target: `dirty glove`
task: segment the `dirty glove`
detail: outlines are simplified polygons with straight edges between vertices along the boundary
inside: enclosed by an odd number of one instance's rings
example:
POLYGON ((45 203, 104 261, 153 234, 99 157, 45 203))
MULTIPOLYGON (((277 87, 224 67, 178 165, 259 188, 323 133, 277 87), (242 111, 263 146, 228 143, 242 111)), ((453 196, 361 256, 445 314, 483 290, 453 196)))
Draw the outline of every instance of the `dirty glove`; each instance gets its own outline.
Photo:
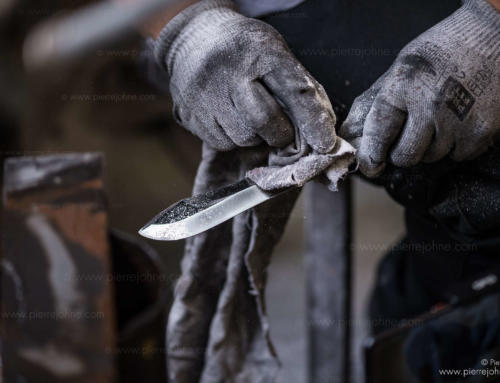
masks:
POLYGON ((318 84, 292 54, 277 31, 264 22, 246 17, 236 12, 233 2, 228 0, 202 0, 179 14, 166 25, 155 42, 154 53, 157 62, 167 70, 170 80, 170 89, 174 104, 174 115, 179 123, 198 136, 209 145, 218 150, 230 150, 238 146, 254 146, 264 141, 272 147, 282 147, 294 141, 296 128, 314 150, 321 153, 329 152, 335 145, 336 137, 334 129, 335 116, 324 89, 318 84))
POLYGON ((347 119, 338 134, 359 148, 358 155, 360 169, 366 176, 374 177, 382 172, 388 160, 397 166, 406 167, 414 165, 422 161, 429 162, 437 161, 449 154, 453 160, 460 161, 472 158, 485 151, 492 142, 492 138, 500 129, 500 13, 485 0, 466 0, 461 8, 449 17, 420 36, 404 48, 390 69, 367 91, 356 99, 347 119))

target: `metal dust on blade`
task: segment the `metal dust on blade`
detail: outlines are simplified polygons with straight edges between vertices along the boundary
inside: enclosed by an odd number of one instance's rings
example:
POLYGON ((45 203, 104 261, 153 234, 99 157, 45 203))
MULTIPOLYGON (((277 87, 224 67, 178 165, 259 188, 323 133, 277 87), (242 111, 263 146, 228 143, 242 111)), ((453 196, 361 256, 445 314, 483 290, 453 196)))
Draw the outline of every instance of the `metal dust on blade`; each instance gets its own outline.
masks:
POLYGON ((202 194, 181 200, 160 213, 140 230, 139 234, 145 237, 156 240, 180 240, 204 232, 265 201, 279 194, 275 192, 266 192, 245 179, 236 183, 202 194))

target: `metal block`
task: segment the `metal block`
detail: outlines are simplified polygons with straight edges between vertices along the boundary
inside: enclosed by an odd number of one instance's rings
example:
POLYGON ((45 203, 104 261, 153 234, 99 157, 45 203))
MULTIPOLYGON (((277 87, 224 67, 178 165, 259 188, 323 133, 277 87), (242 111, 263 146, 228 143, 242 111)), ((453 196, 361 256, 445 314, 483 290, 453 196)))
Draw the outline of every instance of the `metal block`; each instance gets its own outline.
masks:
POLYGON ((112 287, 108 277, 110 273, 110 247, 108 237, 108 222, 103 185, 103 160, 101 155, 85 153, 50 156, 10 158, 5 162, 3 202, 5 207, 4 223, 1 296, 2 300, 2 354, 5 382, 113 382, 115 376, 113 354, 115 327, 112 287))
POLYGON ((332 193, 323 184, 311 183, 306 186, 306 209, 307 213, 306 226, 306 281, 308 341, 308 382, 313 383, 345 383, 349 381, 349 357, 351 274, 350 242, 351 238, 351 201, 349 180, 345 180, 339 187, 339 192, 332 193))

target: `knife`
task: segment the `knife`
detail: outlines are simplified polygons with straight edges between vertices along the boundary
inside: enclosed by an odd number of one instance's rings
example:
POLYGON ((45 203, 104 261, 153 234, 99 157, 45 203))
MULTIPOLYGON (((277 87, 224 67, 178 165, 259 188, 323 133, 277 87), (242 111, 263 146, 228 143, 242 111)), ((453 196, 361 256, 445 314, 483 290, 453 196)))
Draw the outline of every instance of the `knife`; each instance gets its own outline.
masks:
POLYGON ((251 208, 290 190, 295 187, 266 192, 246 178, 235 183, 188 198, 179 201, 161 212, 139 230, 139 234, 149 239, 168 241, 179 240, 199 234, 220 224, 251 208))

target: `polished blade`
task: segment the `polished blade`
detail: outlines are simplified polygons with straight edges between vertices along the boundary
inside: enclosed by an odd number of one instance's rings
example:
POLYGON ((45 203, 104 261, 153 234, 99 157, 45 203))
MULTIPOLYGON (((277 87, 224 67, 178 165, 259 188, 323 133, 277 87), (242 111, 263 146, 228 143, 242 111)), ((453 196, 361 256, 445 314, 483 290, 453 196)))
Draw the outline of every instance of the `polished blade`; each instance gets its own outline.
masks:
POLYGON ((140 230, 139 234, 145 237, 156 240, 178 240, 190 237, 210 229, 257 205, 262 203, 284 192, 267 192, 243 179, 237 183, 196 196, 182 200, 161 212, 140 230))

